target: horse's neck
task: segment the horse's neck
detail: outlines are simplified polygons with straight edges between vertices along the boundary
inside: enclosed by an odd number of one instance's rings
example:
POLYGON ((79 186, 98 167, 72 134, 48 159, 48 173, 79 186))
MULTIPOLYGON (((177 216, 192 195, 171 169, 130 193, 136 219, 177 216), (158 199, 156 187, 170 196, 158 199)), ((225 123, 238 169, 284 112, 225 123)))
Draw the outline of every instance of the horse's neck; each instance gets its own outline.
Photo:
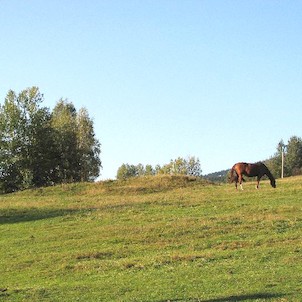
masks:
POLYGON ((268 177, 270 180, 275 180, 273 176, 270 171, 269 171, 267 167, 265 167, 265 173, 268 177))

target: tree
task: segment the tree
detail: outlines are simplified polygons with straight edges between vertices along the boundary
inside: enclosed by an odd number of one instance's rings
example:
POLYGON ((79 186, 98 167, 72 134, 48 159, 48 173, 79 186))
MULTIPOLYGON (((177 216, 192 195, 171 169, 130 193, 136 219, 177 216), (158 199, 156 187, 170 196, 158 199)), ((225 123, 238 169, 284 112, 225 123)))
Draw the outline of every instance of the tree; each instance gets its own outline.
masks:
POLYGON ((179 157, 175 160, 171 160, 170 163, 165 165, 161 168, 159 173, 164 174, 173 174, 186 175, 200 177, 202 172, 199 159, 193 156, 190 156, 186 159, 179 157))
POLYGON ((187 173, 187 164, 186 160, 180 157, 179 157, 173 161, 172 159, 170 162, 171 169, 170 174, 175 174, 186 175, 187 173))
POLYGON ((50 121, 51 116, 49 109, 45 107, 41 107, 44 98, 37 87, 33 87, 22 91, 18 97, 18 101, 22 114, 21 120, 23 125, 24 154, 23 155, 24 160, 23 164, 24 182, 27 187, 48 185, 51 180, 51 174, 54 167, 52 162, 53 156, 54 143, 50 121))
MULTIPOLYGON (((281 139, 276 148, 277 151, 276 152, 271 158, 265 161, 265 163, 273 175, 277 175, 281 176, 282 174, 282 150, 284 150, 285 146, 283 140, 282 141, 281 139)), ((287 175, 286 167, 284 167, 284 175, 287 175)))
POLYGON ((201 166, 200 167, 200 162, 199 158, 193 157, 195 156, 189 156, 186 162, 186 174, 191 176, 200 177, 201 177, 202 173, 201 166))
POLYGON ((290 176, 295 175, 302 174, 302 139, 296 136, 292 136, 288 142, 286 146, 282 139, 277 146, 277 152, 270 159, 266 161, 267 166, 274 175, 281 175, 282 161, 282 151, 284 154, 284 176, 290 176))
POLYGON ((21 118, 21 111, 17 103, 17 96, 13 91, 9 91, 5 99, 4 105, 0 107, 0 190, 3 192, 12 192, 22 187, 22 175, 19 168, 22 161, 22 156, 21 152, 22 148, 22 126, 20 122, 21 118))
POLYGON ((101 163, 99 156, 100 152, 100 145, 99 141, 95 137, 95 135, 92 121, 89 117, 88 112, 85 108, 81 108, 77 115, 77 142, 79 165, 79 172, 81 181, 92 181, 98 176, 100 171, 101 163))
POLYGON ((83 108, 80 109, 78 113, 72 103, 61 99, 54 108, 51 121, 54 131, 57 154, 55 173, 57 181, 67 182, 80 181, 92 181, 99 175, 101 164, 99 156, 100 152, 100 143, 95 137, 93 123, 88 114, 87 110, 83 108))
POLYGON ((134 165, 124 164, 122 164, 121 168, 120 166, 117 172, 117 176, 116 176, 118 180, 126 180, 126 179, 138 176, 137 169, 138 168, 134 165))
POLYGON ((77 137, 76 110, 73 104, 61 99, 56 105, 52 112, 51 125, 54 132, 55 142, 55 147, 57 155, 55 159, 55 163, 54 178, 55 182, 70 182, 77 181, 81 180, 77 178, 77 174, 79 159, 78 161, 77 142, 77 137))
POLYGON ((40 105, 43 100, 43 96, 37 87, 33 87, 24 90, 17 95, 14 91, 9 91, 0 112, 0 129, 1 144, 0 148, 1 166, 0 186, 4 192, 9 192, 37 185, 42 185, 46 182, 50 168, 46 164, 50 162, 44 160, 49 150, 48 140, 52 137, 49 135, 50 125, 49 123, 50 117, 49 111, 45 108, 41 108, 40 105))
POLYGON ((155 171, 152 166, 153 165, 148 165, 150 164, 146 165, 145 170, 145 175, 148 176, 155 175, 155 171))
POLYGON ((302 139, 296 136, 294 136, 289 139, 287 146, 286 158, 285 162, 286 170, 289 171, 289 175, 296 175, 301 174, 302 170, 302 139))
POLYGON ((141 164, 138 164, 135 168, 137 177, 138 176, 144 176, 146 175, 146 171, 144 166, 140 163, 141 164))

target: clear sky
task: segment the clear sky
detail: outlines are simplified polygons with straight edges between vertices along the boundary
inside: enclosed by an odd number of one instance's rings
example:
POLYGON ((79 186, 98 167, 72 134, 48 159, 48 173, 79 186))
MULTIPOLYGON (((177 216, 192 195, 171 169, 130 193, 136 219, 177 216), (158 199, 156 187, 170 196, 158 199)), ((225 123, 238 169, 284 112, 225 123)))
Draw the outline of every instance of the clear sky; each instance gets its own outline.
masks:
POLYGON ((267 159, 275 153, 278 142, 282 139, 286 142, 293 134, 302 137, 302 1, 254 0, 195 0, 136 0, 93 0, 87 1, 69 0, 0 0, 0 100, 2 104, 9 89, 19 92, 27 87, 38 86, 45 97, 44 105, 52 109, 60 98, 66 98, 78 108, 86 107, 94 123, 96 135, 102 145, 101 159, 103 164, 101 179, 115 178, 118 167, 124 163, 162 165, 177 157, 198 156, 204 174, 230 168, 237 161, 252 162, 267 159))

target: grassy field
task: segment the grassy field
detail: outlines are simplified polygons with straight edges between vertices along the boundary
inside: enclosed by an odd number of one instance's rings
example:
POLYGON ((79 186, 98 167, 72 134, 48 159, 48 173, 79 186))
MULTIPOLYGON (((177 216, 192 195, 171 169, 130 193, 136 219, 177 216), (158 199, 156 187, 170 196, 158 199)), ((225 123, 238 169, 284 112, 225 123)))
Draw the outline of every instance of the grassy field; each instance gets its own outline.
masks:
POLYGON ((255 183, 244 183, 244 191, 236 191, 231 184, 216 185, 181 177, 156 177, 120 182, 103 182, 95 184, 73 184, 27 191, 0 196, 0 301, 136 301, 153 302, 176 301, 223 302, 232 301, 302 301, 302 177, 278 180, 276 189, 271 188, 268 182, 262 180, 260 190, 255 190, 255 183))

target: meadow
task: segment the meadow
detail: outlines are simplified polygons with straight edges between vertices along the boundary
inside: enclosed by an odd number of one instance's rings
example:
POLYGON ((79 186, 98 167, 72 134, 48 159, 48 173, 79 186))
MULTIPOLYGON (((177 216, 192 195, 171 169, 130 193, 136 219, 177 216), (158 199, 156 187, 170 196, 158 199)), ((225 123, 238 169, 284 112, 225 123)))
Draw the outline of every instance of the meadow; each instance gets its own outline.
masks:
POLYGON ((277 188, 273 190, 268 181, 261 181, 259 190, 255 190, 255 182, 244 183, 244 191, 236 191, 233 184, 213 184, 185 177, 162 176, 120 181, 71 184, 25 191, 0 196, 0 301, 136 301, 153 302, 176 301, 206 302, 249 301, 302 301, 302 177, 293 177, 277 181, 277 188))

